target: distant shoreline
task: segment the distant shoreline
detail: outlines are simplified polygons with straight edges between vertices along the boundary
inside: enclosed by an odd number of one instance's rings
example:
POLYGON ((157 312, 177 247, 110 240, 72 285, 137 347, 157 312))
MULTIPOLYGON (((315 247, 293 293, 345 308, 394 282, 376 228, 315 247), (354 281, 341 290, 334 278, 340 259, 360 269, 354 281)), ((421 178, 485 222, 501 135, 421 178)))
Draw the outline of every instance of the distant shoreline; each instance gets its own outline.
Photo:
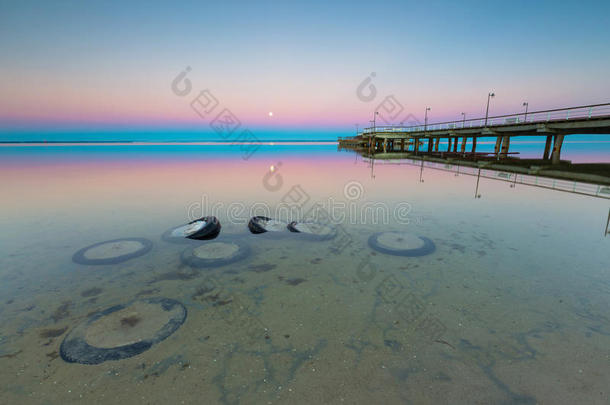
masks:
POLYGON ((338 140, 318 140, 314 141, 304 140, 287 140, 267 140, 255 142, 239 142, 217 141, 135 141, 123 140, 101 141, 85 140, 87 141, 0 141, 0 145, 30 145, 34 144, 38 145, 59 144, 73 145, 84 144, 122 144, 161 145, 172 144, 181 145, 179 144, 188 145, 254 145, 258 144, 262 145, 277 144, 336 144, 338 140))
MULTIPOLYGON (((50 141, 0 141, 0 146, 42 146, 97 145, 209 145, 213 146, 250 145, 265 145, 269 146, 280 145, 334 145, 338 144, 338 140, 317 140, 313 141, 305 140, 267 140, 255 142, 235 142, 214 140, 212 141, 143 141, 121 140, 85 140, 81 141, 59 140, 52 140, 50 141)), ((567 140, 563 143, 582 144, 601 144, 610 143, 610 140, 567 140)), ((521 144, 544 144, 544 141, 517 141, 512 143, 521 144)), ((495 141, 483 141, 482 144, 488 144, 495 143, 495 141)))

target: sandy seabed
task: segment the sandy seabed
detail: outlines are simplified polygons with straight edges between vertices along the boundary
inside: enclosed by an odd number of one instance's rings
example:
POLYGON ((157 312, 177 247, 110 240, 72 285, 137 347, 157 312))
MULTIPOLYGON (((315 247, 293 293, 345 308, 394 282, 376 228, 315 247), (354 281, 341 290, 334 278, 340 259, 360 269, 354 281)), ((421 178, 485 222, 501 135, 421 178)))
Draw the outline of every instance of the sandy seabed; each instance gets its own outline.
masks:
MULTIPOLYGON (((150 253, 117 265, 85 266, 70 262, 71 254, 89 242, 76 238, 60 248, 51 247, 32 256, 27 245, 7 259, 2 278, 6 286, 24 286, 16 293, 3 290, 0 332, 0 402, 8 404, 123 403, 312 403, 515 404, 608 403, 607 378, 610 361, 610 322, 603 311, 610 285, 602 276, 584 276, 572 270, 576 264, 596 255, 595 247, 583 247, 576 257, 559 259, 543 253, 532 255, 530 241, 496 233, 482 225, 438 223, 432 218, 412 230, 435 241, 437 249, 432 255, 411 258, 388 256, 367 247, 368 236, 381 230, 401 230, 364 225, 347 227, 353 243, 338 252, 334 241, 304 241, 289 233, 283 238, 253 235, 239 229, 232 237, 251 246, 252 254, 243 261, 211 269, 192 269, 180 263, 180 254, 185 247, 160 241, 164 227, 139 236, 155 241, 150 253), (145 352, 131 358, 94 365, 68 364, 59 357, 59 345, 70 330, 95 312, 136 298, 167 297, 181 301, 189 310, 183 327, 145 352), (44 268, 40 278, 31 274, 44 268)), ((557 248, 557 240, 541 237, 536 252, 557 248)))

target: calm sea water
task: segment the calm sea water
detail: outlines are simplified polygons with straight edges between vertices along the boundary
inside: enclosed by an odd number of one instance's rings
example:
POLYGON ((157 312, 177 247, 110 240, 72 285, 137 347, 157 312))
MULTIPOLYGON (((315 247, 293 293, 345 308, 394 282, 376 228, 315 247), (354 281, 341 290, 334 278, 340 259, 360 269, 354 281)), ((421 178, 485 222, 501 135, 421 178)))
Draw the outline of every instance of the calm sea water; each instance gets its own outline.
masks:
MULTIPOLYGON (((337 153, 335 145, 265 146, 245 161, 238 146, 188 145, 114 145, 106 146, 0 147, 0 381, 0 403, 286 403, 541 404, 608 403, 607 377, 610 372, 610 237, 603 237, 610 201, 484 179, 479 186, 480 199, 473 199, 476 178, 406 165, 371 165, 350 153, 337 153), (64 337, 98 311, 149 297, 167 297, 182 302, 189 313, 183 325, 169 337, 134 357, 92 365, 65 362, 58 354, 64 337), (164 242, 160 236, 167 230, 202 215, 216 215, 223 226, 219 241, 235 241, 250 249, 244 260, 213 268, 195 270, 181 261, 182 252, 193 246, 164 242), (245 225, 252 214, 265 214, 285 219, 322 218, 324 212, 340 231, 333 240, 308 240, 291 233, 252 235, 245 225), (71 261, 75 251, 102 241, 128 237, 146 238, 154 243, 149 253, 115 265, 90 266, 71 261), (371 249, 367 242, 372 233, 399 230, 428 238, 437 246, 433 253, 418 257, 391 256, 371 249), (290 212, 280 209, 285 202, 296 204, 290 212)), ((600 151, 595 146, 579 156, 585 162, 600 151)))

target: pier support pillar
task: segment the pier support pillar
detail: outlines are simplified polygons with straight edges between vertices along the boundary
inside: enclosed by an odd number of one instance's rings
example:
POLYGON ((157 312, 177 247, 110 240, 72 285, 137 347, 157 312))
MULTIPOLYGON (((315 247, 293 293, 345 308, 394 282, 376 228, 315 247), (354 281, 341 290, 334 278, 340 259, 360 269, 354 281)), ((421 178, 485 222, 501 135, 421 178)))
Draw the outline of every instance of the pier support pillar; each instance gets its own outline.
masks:
POLYGON ((448 137, 448 147, 447 152, 450 152, 451 150, 452 142, 452 138, 450 137, 448 137))
POLYGON ((554 164, 559 164, 560 160, 560 154, 564 136, 563 134, 556 134, 555 136, 555 140, 551 157, 551 162, 554 166, 554 164))
POLYGON ((405 142, 404 138, 402 139, 401 140, 401 152, 404 152, 405 148, 405 142))
POLYGON ((543 157, 544 160, 548 160, 550 155, 551 149, 553 135, 548 135, 546 139, 546 142, 543 157))
POLYGON ((432 138, 428 138, 428 152, 431 153, 433 149, 433 140, 432 138))
POLYGON ((386 153, 387 151, 387 145, 388 141, 387 138, 384 138, 383 143, 383 152, 386 153))
POLYGON ((507 157, 507 154, 509 150, 510 141, 510 137, 508 136, 504 136, 503 138, 501 152, 503 155, 503 157, 507 157))
POLYGON ((494 150, 494 154, 498 157, 500 150, 500 149, 502 142, 502 137, 498 136, 496 142, 494 150))
POLYGON ((414 151, 417 156, 419 149, 419 138, 415 138, 414 143, 414 151))
POLYGON ((434 144, 434 151, 437 152, 439 151, 439 146, 440 138, 436 138, 434 144))
POLYGON ((453 152, 456 152, 457 154, 458 148, 458 137, 454 137, 453 144, 453 152))
POLYGON ((473 153, 473 155, 476 151, 477 142, 477 138, 473 136, 472 144, 472 148, 471 153, 473 153))
POLYGON ((461 148, 461 153, 465 153, 466 146, 467 142, 467 137, 464 136, 462 139, 461 148))

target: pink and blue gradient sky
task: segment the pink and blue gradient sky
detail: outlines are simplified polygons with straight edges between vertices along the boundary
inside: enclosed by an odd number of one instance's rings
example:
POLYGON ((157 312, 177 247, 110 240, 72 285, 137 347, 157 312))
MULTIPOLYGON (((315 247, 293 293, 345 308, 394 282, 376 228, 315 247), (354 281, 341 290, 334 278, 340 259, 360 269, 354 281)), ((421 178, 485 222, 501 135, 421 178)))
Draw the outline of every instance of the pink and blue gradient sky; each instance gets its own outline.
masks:
POLYGON ((210 89, 223 107, 229 107, 245 126, 254 130, 325 130, 353 132, 355 122, 365 126, 375 106, 391 93, 420 120, 426 106, 431 106, 430 122, 459 119, 461 111, 473 118, 483 115, 488 91, 497 93, 490 109, 491 115, 521 111, 523 101, 528 101, 531 110, 608 102, 610 91, 610 3, 606 1, 561 2, 543 1, 392 2, 318 1, 296 3, 264 2, 128 2, 34 1, 16 2, 0 1, 0 131, 19 137, 20 132, 31 131, 156 129, 210 131, 208 123, 193 112, 188 104, 198 90, 210 89), (187 97, 177 97, 171 90, 171 81, 188 65, 194 92, 187 97), (377 75, 372 82, 378 92, 377 99, 366 103, 356 97, 356 87, 373 72, 377 75))

